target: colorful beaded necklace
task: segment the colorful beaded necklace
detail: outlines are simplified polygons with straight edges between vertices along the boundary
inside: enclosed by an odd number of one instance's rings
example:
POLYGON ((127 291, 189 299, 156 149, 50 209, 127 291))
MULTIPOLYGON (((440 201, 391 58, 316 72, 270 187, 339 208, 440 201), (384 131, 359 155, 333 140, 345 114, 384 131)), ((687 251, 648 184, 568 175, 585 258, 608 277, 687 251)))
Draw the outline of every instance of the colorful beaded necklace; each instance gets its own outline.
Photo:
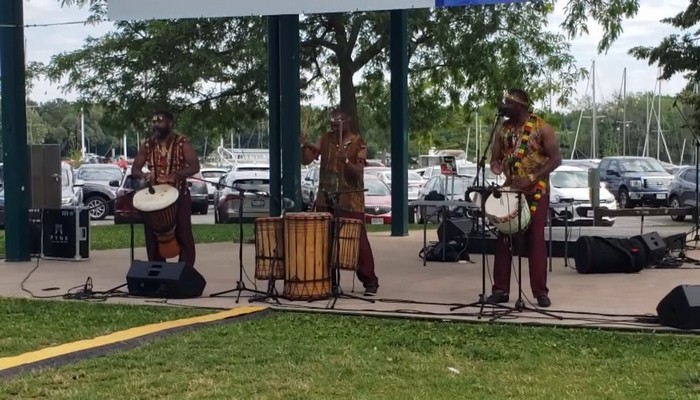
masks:
MULTIPOLYGON (((515 161, 513 165, 513 172, 517 173, 522 166, 522 161, 526 153, 529 135, 533 132, 537 120, 535 116, 531 114, 523 129, 523 135, 521 136, 520 143, 516 151, 515 157, 515 161)), ((546 180, 540 178, 535 184, 535 192, 533 197, 533 201, 529 202, 530 211, 534 214, 538 203, 541 198, 542 194, 546 187, 546 180)))

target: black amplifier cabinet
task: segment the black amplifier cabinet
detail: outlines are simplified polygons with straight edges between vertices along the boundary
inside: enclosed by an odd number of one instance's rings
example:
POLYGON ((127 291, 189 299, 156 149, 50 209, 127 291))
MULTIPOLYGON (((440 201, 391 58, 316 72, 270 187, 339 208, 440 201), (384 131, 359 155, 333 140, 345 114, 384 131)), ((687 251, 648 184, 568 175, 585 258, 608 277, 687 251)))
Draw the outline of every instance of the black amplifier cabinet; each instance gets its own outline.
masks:
POLYGON ((67 207, 59 209, 44 209, 42 215, 42 258, 46 259, 67 260, 78 261, 85 260, 89 260, 90 246, 90 237, 89 232, 90 224, 89 209, 81 207, 67 207))

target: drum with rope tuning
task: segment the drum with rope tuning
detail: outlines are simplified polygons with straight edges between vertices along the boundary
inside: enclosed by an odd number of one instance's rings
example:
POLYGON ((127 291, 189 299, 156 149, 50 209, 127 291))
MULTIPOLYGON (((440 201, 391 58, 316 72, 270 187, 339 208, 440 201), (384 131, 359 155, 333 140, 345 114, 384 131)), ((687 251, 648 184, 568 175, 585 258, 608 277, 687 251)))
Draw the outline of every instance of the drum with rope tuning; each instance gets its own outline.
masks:
POLYGON ((283 219, 285 281, 282 297, 292 300, 316 300, 329 298, 331 294, 331 278, 329 264, 329 230, 331 226, 331 214, 323 212, 299 212, 297 213, 286 213, 283 219))
POLYGON ((270 272, 274 280, 280 280, 285 278, 284 267, 283 219, 280 217, 261 217, 255 219, 254 225, 255 231, 255 278, 261 280, 266 280, 270 278, 270 272))
POLYGON ((499 197, 493 194, 488 197, 485 202, 484 211, 489 221, 495 226, 497 230, 504 234, 511 235, 526 230, 529 225, 531 218, 530 210, 525 196, 519 193, 509 192, 509 188, 503 187, 499 197), (520 197, 520 207, 518 200, 520 197))
MULTIPOLYGON (((338 218, 337 225, 338 223, 338 237, 333 239, 331 259, 331 266, 338 269, 356 271, 359 254, 359 246, 361 231, 364 227, 364 222, 360 220, 347 218, 338 218)), ((332 233, 336 234, 335 226, 332 226, 332 233)))
POLYGON ((150 193, 150 188, 144 188, 137 191, 133 197, 133 207, 139 212, 144 224, 154 231, 158 242, 158 250, 160 255, 166 259, 173 258, 179 256, 180 250, 175 234, 178 206, 179 191, 174 187, 168 184, 160 184, 152 187, 155 193, 150 193))

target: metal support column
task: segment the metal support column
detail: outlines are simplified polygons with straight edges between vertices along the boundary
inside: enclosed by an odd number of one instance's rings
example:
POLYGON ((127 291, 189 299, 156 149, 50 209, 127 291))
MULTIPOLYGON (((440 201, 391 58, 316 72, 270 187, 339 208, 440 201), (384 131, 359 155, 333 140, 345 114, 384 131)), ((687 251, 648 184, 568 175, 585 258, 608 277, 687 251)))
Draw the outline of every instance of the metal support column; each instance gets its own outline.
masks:
POLYGON ((392 10, 390 16, 390 52, 391 94, 390 107, 391 117, 391 137, 392 213, 391 236, 406 236, 408 232, 408 181, 407 177, 408 159, 408 68, 407 20, 408 10, 392 10))
POLYGON ((301 184, 301 154, 299 142, 301 125, 300 120, 300 70, 299 51, 300 47, 299 30, 299 15, 284 15, 279 17, 280 75, 280 123, 283 176, 282 184, 283 188, 283 195, 293 200, 295 204, 294 211, 301 211, 302 201, 300 188, 301 184))
POLYGON ((270 192, 272 201, 270 203, 270 216, 281 216, 282 180, 280 134, 280 49, 279 26, 279 16, 267 16, 267 43, 268 65, 269 125, 269 146, 270 168, 270 192))
POLYGON ((24 34, 23 29, 23 0, 0 0, 0 60, 2 127, 3 156, 4 170, 13 172, 4 175, 5 203, 5 260, 12 262, 28 261, 30 259, 29 248, 28 218, 29 197, 28 188, 28 156, 26 122, 24 34))

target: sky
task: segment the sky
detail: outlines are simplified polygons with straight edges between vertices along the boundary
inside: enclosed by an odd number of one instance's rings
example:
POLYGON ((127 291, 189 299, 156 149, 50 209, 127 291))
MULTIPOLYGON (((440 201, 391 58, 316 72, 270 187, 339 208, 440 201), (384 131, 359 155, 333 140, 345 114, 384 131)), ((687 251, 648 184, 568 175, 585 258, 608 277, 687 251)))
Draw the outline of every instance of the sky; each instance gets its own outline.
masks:
MULTIPOLYGON (((579 66, 589 68, 595 59, 596 69, 596 98, 600 103, 611 99, 621 88, 623 76, 623 69, 627 67, 627 93, 658 90, 656 79, 659 69, 655 66, 649 66, 646 61, 640 61, 627 54, 628 49, 637 45, 656 46, 663 37, 676 32, 671 26, 660 22, 662 18, 673 16, 687 7, 688 1, 676 0, 640 0, 640 9, 636 17, 623 23, 624 30, 607 54, 598 54, 597 45, 602 35, 602 29, 596 24, 589 24, 589 35, 572 40, 572 54, 579 66)), ((28 26, 25 30, 27 61, 50 62, 52 55, 79 49, 87 37, 98 37, 111 30, 111 24, 105 23, 96 26, 79 24, 48 27, 34 27, 28 26)), ((88 9, 70 8, 61 8, 58 0, 27 0, 24 5, 25 25, 80 21, 85 20, 89 15, 88 9)), ((75 99, 75 93, 63 93, 58 84, 45 81, 38 81, 29 97, 35 101, 42 102, 56 98, 75 99)), ((673 95, 682 89, 685 84, 682 76, 677 76, 661 83, 662 94, 673 95)), ((564 7, 565 1, 560 0, 556 10, 549 20, 549 30, 558 31, 565 14, 564 7)), ((589 79, 577 84, 577 97, 591 94, 589 79)))

